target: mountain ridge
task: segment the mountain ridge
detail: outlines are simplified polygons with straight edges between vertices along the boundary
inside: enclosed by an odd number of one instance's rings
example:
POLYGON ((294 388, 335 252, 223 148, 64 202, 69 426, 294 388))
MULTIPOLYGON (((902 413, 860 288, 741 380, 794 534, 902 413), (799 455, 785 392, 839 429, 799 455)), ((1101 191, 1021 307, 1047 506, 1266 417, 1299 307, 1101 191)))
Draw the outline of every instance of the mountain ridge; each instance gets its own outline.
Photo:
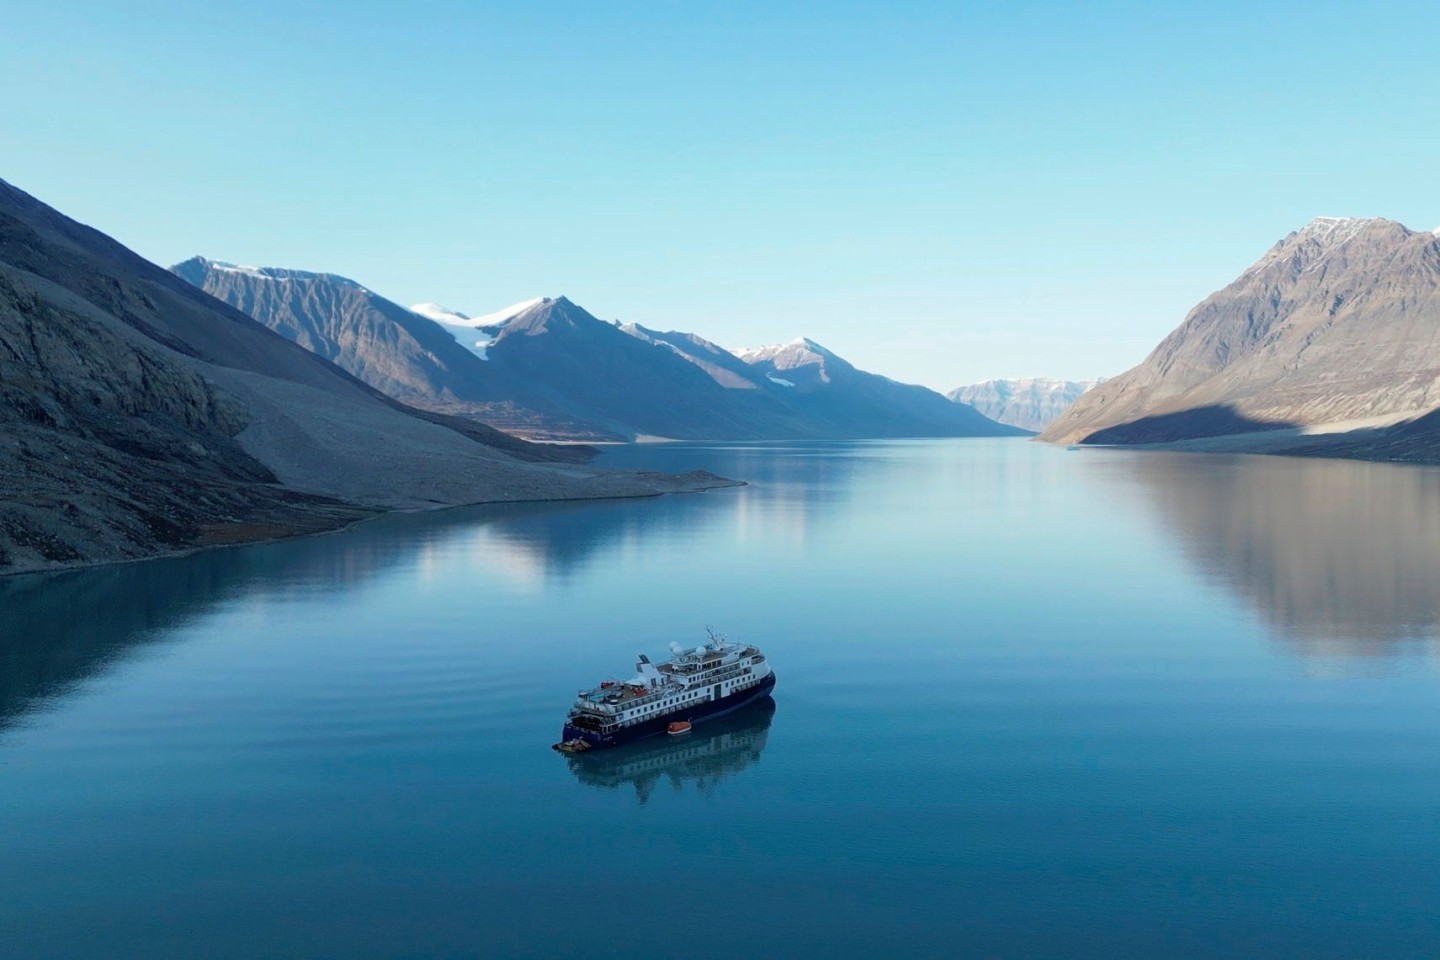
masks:
POLYGON ((572 416, 559 399, 518 381, 504 367, 488 362, 489 345, 495 339, 467 317, 453 327, 392 302, 358 282, 338 274, 269 267, 225 268, 222 262, 197 256, 171 267, 173 273, 255 319, 274 332, 331 361, 379 391, 405 404, 442 414, 459 416, 495 428, 544 440, 554 435, 545 425, 556 428, 563 439, 602 440, 619 438, 611 432, 572 416), (469 343, 461 339, 464 331, 470 331, 469 343))
MULTIPOLYGON (((564 295, 533 298, 478 317, 429 302, 402 309, 388 300, 383 310, 367 307, 378 319, 407 328, 422 322, 447 335, 472 356, 460 360, 451 346, 431 351, 471 382, 467 388, 438 380, 422 350, 404 362, 426 370, 414 377, 431 390, 400 394, 406 402, 469 416, 494 426, 534 435, 537 426, 551 437, 586 440, 686 439, 693 440, 822 439, 903 436, 1007 435, 1020 432, 950 403, 932 391, 864 372, 806 337, 751 356, 748 361, 697 335, 601 321, 564 295), (812 395, 817 384, 830 384, 834 372, 843 383, 832 392, 812 395), (395 319, 395 311, 404 311, 410 319, 395 319), (812 375, 817 383, 796 383, 812 375)), ((307 310, 278 306, 275 298, 246 291, 244 286, 281 285, 288 298, 303 281, 284 281, 283 275, 308 276, 307 272, 265 267, 202 275, 184 264, 175 267, 230 303, 250 309, 264 324, 303 342, 302 328, 322 331, 320 350, 329 350, 338 363, 382 389, 401 390, 400 378, 382 379, 373 358, 345 356, 346 345, 333 332, 335 317, 310 315, 301 324, 293 318, 307 310)), ((368 341, 391 343, 368 320, 349 320, 366 326, 368 341)))
POLYGON ((1204 436, 1216 430, 1281 430, 1380 417, 1418 417, 1440 404, 1440 237, 1382 218, 1326 218, 1316 218, 1278 241, 1233 282, 1205 299, 1137 366, 1084 395, 1040 436, 1054 442, 1142 443, 1155 440, 1154 425, 1164 422, 1164 439, 1204 436), (1186 430, 1185 417, 1198 415, 1196 427, 1186 430), (1230 421, 1206 413, 1224 408, 1230 421))
POLYGON ((714 479, 617 474, 552 461, 573 459, 470 422, 409 408, 99 232, 76 222, 9 183, 0 180, 0 574, 147 558, 204 547, 332 529, 379 512, 491 500, 634 496, 714 485, 714 479))

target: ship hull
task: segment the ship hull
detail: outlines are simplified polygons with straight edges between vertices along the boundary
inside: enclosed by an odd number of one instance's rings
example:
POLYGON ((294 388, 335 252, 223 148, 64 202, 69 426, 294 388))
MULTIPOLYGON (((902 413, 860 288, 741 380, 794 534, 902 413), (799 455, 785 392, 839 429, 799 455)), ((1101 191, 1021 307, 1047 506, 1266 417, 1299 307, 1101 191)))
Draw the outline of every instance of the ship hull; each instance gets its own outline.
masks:
POLYGON ((717 700, 703 702, 666 714, 655 716, 635 725, 623 728, 612 734, 604 735, 575 727, 567 723, 563 726, 561 742, 578 739, 586 741, 593 748, 614 747, 648 737, 665 734, 670 723, 682 720, 697 724, 729 714, 770 694, 775 685, 775 676, 772 671, 755 687, 742 690, 717 700))

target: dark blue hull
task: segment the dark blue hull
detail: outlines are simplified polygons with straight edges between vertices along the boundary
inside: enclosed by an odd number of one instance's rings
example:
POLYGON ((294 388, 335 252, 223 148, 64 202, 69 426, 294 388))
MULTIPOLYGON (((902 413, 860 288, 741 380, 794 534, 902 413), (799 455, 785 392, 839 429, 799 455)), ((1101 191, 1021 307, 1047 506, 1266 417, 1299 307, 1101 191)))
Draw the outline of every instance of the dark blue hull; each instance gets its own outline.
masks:
POLYGON ((561 740, 566 741, 581 739, 591 744, 592 748, 611 747, 666 733, 670 723, 687 720, 694 724, 726 715, 769 695, 775 685, 775 676, 772 671, 755 687, 739 691, 717 700, 703 702, 620 729, 612 734, 604 735, 572 726, 568 722, 564 725, 561 740))

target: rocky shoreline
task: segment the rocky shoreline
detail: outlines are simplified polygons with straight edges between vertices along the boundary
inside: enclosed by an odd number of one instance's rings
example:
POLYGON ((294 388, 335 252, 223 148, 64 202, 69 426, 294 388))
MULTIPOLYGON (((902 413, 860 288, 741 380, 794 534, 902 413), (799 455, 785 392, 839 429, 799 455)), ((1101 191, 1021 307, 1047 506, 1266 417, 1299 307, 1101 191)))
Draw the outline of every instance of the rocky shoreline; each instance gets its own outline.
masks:
POLYGON ((406 406, 97 232, 0 180, 0 574, 30 573, 152 558, 232 543, 261 541, 337 529, 378 514, 482 503, 636 497, 711 488, 733 482, 703 474, 677 477, 596 469, 586 464, 587 450, 531 444, 482 424, 406 406))
MULTIPOLYGON (((702 469, 676 475, 650 471, 595 471, 598 480, 595 494, 554 496, 539 494, 493 498, 456 503, 381 509, 306 497, 304 509, 253 516, 244 521, 198 525, 196 536, 187 543, 156 543, 150 552, 125 554, 104 552, 85 556, 70 550, 49 560, 41 550, 27 560, 0 565, 0 579, 52 574, 186 556, 205 551, 337 533, 382 517, 408 513, 435 512, 489 504, 568 503, 650 498, 674 494, 687 494, 747 486, 745 481, 721 477, 702 469)), ((27 534, 29 541, 59 543, 61 539, 41 528, 30 527, 27 534)), ((8 533, 4 518, 0 518, 0 537, 8 533)))

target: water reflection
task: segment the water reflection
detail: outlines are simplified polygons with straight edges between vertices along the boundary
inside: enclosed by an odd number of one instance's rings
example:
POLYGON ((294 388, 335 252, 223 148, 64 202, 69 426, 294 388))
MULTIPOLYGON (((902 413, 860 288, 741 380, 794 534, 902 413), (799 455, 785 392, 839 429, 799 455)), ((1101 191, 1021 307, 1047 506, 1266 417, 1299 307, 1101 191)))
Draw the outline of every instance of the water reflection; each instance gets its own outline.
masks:
POLYGON ((690 783, 703 795, 710 795, 720 781, 745 769, 758 761, 765 745, 776 706, 772 698, 767 697, 731 715, 698 725, 689 733, 676 737, 655 737, 622 747, 566 757, 571 770, 581 783, 598 788, 617 789, 628 783, 633 785, 637 802, 645 805, 661 780, 667 780, 676 791, 690 783))
POLYGON ((468 508, 384 518, 338 533, 269 544, 206 551, 188 556, 63 573, 0 578, 0 729, 152 643, 177 640, 179 628, 243 597, 346 593, 404 564, 415 563, 423 573, 428 559, 450 558, 483 540, 496 549, 478 552, 478 563, 484 572, 537 583, 574 572, 616 544, 644 536, 656 527, 683 523, 702 497, 595 503, 534 504, 468 508))
POLYGON ((1098 472, 1121 481, 1123 491, 1136 490, 1204 575, 1237 594, 1264 618, 1277 635, 1301 654, 1381 657, 1412 655, 1434 650, 1440 613, 1440 470, 1418 466, 1251 456, 1146 453, 1096 463, 1098 472))
POLYGON ((520 504, 470 508, 447 512, 464 518, 463 527, 445 536, 432 538, 423 545, 419 558, 422 565, 441 562, 459 550, 474 557, 494 556, 493 573, 516 587, 539 591, 547 585, 576 578, 611 550, 632 547, 650 538, 662 538, 701 519, 708 510, 733 508, 735 491, 721 490, 707 493, 638 500, 580 501, 546 504, 520 504))
POLYGON ((846 515, 846 507, 884 475, 905 471, 904 457, 915 452, 901 445, 869 441, 818 441, 799 443, 672 444, 608 448, 598 463, 607 467, 652 469, 680 473, 699 468, 745 480, 748 486, 730 494, 735 498, 727 508, 726 521, 731 524, 737 541, 762 539, 778 546, 804 547, 824 525, 846 515))
POLYGON ((278 544, 207 551, 185 557, 141 562, 66 573, 0 579, 0 729, 12 723, 25 712, 63 694, 77 684, 133 654, 139 647, 173 638, 176 629, 255 589, 296 590, 320 582, 333 591, 355 586, 403 557, 404 549, 363 526, 347 533, 300 539, 278 544))

